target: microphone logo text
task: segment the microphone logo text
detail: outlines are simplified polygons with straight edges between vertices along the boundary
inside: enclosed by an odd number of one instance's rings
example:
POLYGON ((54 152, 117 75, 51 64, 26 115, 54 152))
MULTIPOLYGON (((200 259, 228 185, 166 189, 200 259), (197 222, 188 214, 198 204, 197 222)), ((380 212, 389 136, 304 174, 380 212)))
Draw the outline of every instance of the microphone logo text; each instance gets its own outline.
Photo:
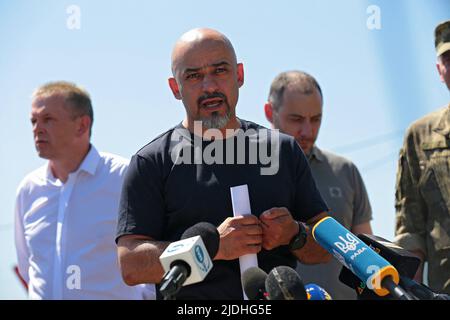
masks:
POLYGON ((357 238, 352 235, 348 233, 347 234, 345 238, 343 236, 339 236, 340 241, 342 242, 336 242, 334 243, 336 247, 344 253, 344 254, 350 251, 355 251, 357 247, 358 244, 360 243, 357 238))
POLYGON ((168 248, 167 252, 170 253, 176 252, 177 251, 184 247, 184 244, 183 243, 179 243, 179 244, 174 245, 169 248, 168 248))
POLYGON ((194 249, 196 260, 197 263, 203 272, 207 273, 210 267, 208 259, 205 259, 205 256, 202 247, 198 245, 196 245, 194 249))

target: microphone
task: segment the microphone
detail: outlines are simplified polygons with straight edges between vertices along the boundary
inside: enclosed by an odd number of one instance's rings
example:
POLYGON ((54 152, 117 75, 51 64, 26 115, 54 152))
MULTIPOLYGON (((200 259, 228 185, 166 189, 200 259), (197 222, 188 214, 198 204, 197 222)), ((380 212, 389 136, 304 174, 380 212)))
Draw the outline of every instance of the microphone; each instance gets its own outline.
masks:
MULTIPOLYGON (((401 247, 381 237, 373 235, 361 234, 358 237, 384 258, 390 262, 398 271, 400 275, 400 284, 411 296, 420 300, 449 300, 450 296, 433 292, 430 288, 413 280, 412 280, 420 264, 420 258, 401 247)), ((344 266, 339 277, 340 281, 352 288, 355 289, 360 299, 376 299, 373 293, 365 288, 365 286, 347 269, 344 266)))
POLYGON ((293 269, 289 267, 285 266, 280 266, 271 270, 266 279, 265 284, 265 288, 268 295, 268 300, 307 300, 307 296, 304 285, 300 277, 297 272, 293 269))
POLYGON ((318 222, 313 228, 312 232, 314 239, 360 279, 372 290, 380 297, 384 297, 390 294, 395 298, 401 300, 409 300, 412 298, 399 286, 400 278, 398 271, 388 262, 348 230, 331 217, 326 217, 318 222))
MULTIPOLYGON (((391 263, 398 271, 400 275, 400 283, 403 287, 402 278, 404 277, 413 278, 420 264, 420 260, 417 256, 395 244, 379 236, 363 234, 359 234, 358 237, 361 240, 381 256, 391 263)), ((375 300, 380 298, 372 291, 367 289, 367 285, 354 275, 350 270, 345 267, 343 267, 339 276, 340 281, 351 288, 355 289, 358 297, 358 299, 367 300, 375 300)), ((391 296, 387 296, 387 298, 392 298, 391 296)))
POLYGON ((414 277, 420 265, 421 261, 419 257, 394 243, 391 242, 379 236, 363 234, 359 234, 358 237, 365 243, 369 246, 376 252, 388 261, 398 270, 399 274, 410 278, 414 277))
POLYGON ((173 299, 180 289, 183 286, 203 281, 213 267, 212 258, 216 255, 219 248, 220 236, 215 226, 209 223, 201 222, 187 229, 183 234, 180 241, 174 242, 169 245, 162 254, 159 259, 166 273, 163 277, 160 288, 160 291, 166 300, 173 299))
POLYGON ((267 300, 267 295, 265 288, 265 283, 268 276, 266 272, 261 269, 257 267, 251 267, 245 271, 242 275, 241 279, 244 291, 249 300, 267 300))
POLYGON ((307 299, 310 300, 333 300, 328 292, 321 287, 317 285, 312 283, 313 284, 306 284, 305 288, 307 295, 307 299))
POLYGON ((413 295, 419 300, 450 300, 450 295, 444 294, 436 293, 430 289, 430 288, 423 284, 420 284, 413 280, 409 278, 401 276, 401 280, 400 282, 407 291, 413 295))

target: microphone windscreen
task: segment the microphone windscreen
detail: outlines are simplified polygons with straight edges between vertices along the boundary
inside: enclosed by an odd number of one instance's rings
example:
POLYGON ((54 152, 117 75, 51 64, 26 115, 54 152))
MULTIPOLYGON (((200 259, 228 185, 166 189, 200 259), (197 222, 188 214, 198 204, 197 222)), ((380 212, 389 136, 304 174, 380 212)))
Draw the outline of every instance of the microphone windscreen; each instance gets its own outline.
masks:
POLYGON ((189 228, 182 234, 181 239, 185 239, 197 236, 201 236, 202 240, 211 259, 215 257, 218 251, 220 242, 220 236, 218 232, 216 227, 210 223, 206 222, 201 222, 194 225, 189 228))
POLYGON ((330 294, 321 287, 316 284, 311 283, 313 284, 307 284, 305 287, 306 293, 307 291, 307 296, 308 300, 332 300, 330 294))
POLYGON ((293 269, 289 267, 285 266, 280 266, 273 269, 268 275, 265 284, 266 291, 268 294, 270 300, 307 300, 307 296, 304 285, 300 277, 297 272, 293 269))
POLYGON ((245 271, 242 275, 241 279, 244 291, 247 296, 250 300, 258 300, 263 298, 262 294, 265 290, 265 282, 267 277, 267 273, 261 269, 257 267, 251 267, 245 271))

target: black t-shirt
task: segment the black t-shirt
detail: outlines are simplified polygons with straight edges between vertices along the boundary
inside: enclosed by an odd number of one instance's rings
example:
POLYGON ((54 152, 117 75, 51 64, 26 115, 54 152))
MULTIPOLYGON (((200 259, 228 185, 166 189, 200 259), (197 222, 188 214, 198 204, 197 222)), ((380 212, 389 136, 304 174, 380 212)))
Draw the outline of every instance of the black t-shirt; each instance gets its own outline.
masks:
MULTIPOLYGON (((227 217, 233 217, 230 187, 247 184, 248 186, 252 214, 258 216, 265 211, 274 207, 286 207, 297 221, 305 221, 328 209, 315 185, 308 163, 301 149, 292 137, 270 130, 248 121, 241 120, 241 133, 222 141, 222 147, 217 147, 218 141, 203 141, 188 131, 180 124, 159 136, 136 153, 132 158, 123 185, 119 210, 119 218, 116 242, 120 236, 132 234, 149 236, 156 240, 173 242, 179 240, 185 230, 199 222, 209 222, 218 227, 227 217), (265 159, 259 156, 264 150, 269 150, 265 159), (240 143, 244 135, 248 135, 244 143, 240 143), (264 173, 263 168, 273 168, 264 173), (211 160, 211 156, 215 157, 215 164, 211 160)), ((203 282, 183 287, 176 299, 243 299, 240 278, 239 259, 231 261, 215 260, 213 268, 203 282)), ((296 259, 285 245, 269 251, 263 249, 258 255, 258 266, 267 272, 278 265, 296 266, 296 259)))

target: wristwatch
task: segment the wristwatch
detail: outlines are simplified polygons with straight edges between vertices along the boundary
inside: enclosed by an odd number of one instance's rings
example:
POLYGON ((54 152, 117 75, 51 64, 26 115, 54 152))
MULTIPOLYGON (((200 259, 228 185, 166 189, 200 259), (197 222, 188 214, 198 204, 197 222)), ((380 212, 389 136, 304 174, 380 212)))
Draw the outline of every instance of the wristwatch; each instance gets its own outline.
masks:
POLYGON ((305 226, 300 222, 296 221, 299 227, 299 231, 298 232, 291 240, 288 246, 291 251, 300 249, 305 245, 307 237, 307 232, 305 226))

